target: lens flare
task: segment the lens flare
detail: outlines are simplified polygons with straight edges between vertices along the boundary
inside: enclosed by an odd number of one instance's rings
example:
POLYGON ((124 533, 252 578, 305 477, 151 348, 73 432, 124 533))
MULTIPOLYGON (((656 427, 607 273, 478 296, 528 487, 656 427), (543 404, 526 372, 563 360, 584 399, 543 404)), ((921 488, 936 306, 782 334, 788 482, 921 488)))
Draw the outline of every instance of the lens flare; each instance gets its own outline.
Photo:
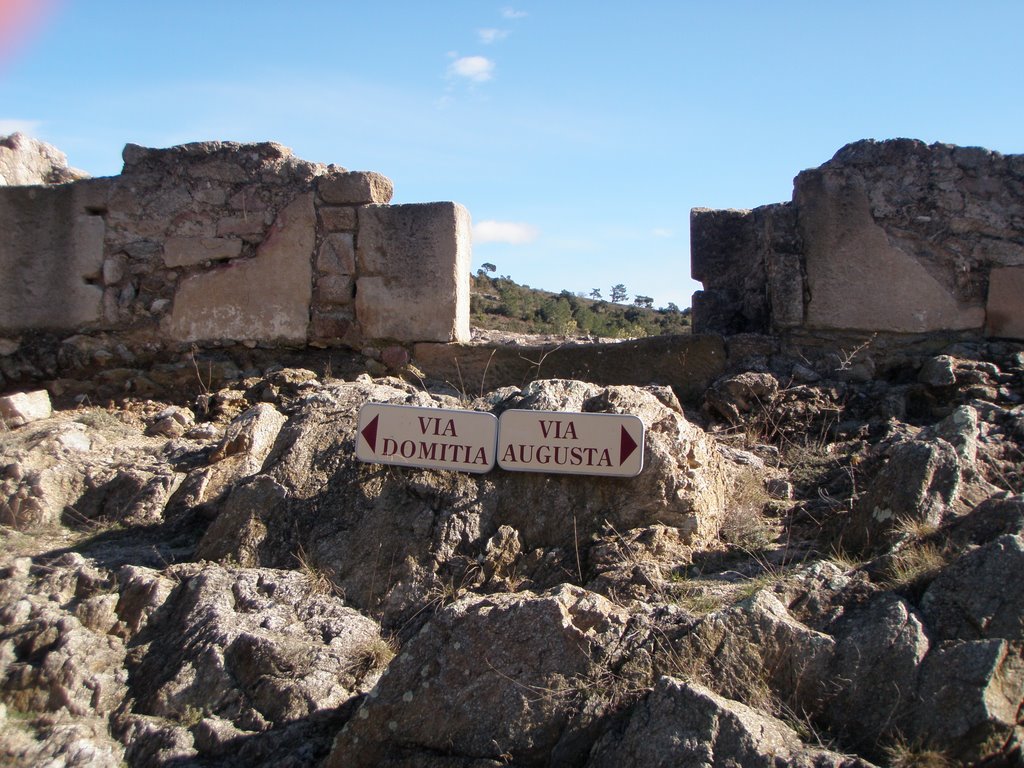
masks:
POLYGON ((0 0, 0 69, 6 66, 20 50, 22 50, 58 5, 58 0, 0 0))

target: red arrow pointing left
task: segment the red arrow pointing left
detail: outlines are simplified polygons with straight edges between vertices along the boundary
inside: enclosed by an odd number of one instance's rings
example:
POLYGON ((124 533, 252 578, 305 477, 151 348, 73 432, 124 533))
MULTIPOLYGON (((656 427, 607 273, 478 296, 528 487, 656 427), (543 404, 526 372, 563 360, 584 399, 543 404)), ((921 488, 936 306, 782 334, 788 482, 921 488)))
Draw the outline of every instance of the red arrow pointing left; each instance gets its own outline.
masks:
POLYGON ((377 428, 378 430, 379 413, 367 424, 362 431, 361 434, 369 446, 372 452, 376 452, 377 428))

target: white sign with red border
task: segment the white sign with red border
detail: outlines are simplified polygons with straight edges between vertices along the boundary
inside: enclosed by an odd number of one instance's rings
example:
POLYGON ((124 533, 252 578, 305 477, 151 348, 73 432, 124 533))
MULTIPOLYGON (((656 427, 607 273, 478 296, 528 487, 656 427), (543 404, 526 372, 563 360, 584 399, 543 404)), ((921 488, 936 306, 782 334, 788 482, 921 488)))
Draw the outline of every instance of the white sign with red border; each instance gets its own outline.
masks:
POLYGON ((522 410, 507 410, 500 415, 498 430, 497 463, 503 470, 629 477, 637 476, 643 468, 644 424, 638 416, 626 414, 579 413, 522 410))
POLYGON ((483 473, 494 468, 498 421, 492 414, 478 411, 443 409, 385 404, 367 403, 360 409, 356 439, 356 456, 360 461, 413 467, 483 473))

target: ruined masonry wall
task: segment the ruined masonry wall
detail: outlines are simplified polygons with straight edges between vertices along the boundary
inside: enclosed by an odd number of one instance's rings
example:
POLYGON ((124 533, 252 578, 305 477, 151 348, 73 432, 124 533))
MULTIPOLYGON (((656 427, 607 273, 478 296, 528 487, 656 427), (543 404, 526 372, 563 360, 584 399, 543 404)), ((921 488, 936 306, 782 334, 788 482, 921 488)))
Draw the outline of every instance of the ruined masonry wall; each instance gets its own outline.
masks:
POLYGON ((842 148, 830 162, 795 177, 793 201, 749 210, 694 209, 691 213, 691 273, 705 288, 693 296, 694 332, 761 333, 858 331, 914 334, 950 331, 1024 340, 1024 155, 1004 155, 979 148, 898 139, 889 141, 860 141, 842 148))
POLYGON ((38 330, 110 333, 130 344, 255 343, 353 347, 372 342, 468 341, 470 249, 468 212, 455 203, 389 205, 393 186, 385 176, 303 161, 279 144, 198 143, 159 150, 127 145, 122 175, 57 185, 0 187, 0 269, 0 335, 11 343, 23 332, 38 330))

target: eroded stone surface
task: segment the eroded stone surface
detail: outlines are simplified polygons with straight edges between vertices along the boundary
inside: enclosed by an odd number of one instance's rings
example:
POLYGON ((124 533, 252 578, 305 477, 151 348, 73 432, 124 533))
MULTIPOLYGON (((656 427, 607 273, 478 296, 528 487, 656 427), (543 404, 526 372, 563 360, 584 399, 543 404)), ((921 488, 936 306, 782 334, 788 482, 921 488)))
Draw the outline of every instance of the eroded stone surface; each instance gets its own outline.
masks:
POLYGON ((308 331, 315 215, 312 194, 308 193, 299 197, 280 213, 269 236, 261 245, 251 261, 231 264, 211 272, 198 274, 183 281, 176 292, 167 330, 173 338, 185 341, 220 339, 305 341, 308 331))
POLYGON ((986 332, 989 336, 1024 339, 1024 266, 1009 266, 992 270, 989 279, 989 288, 986 309, 987 317, 986 332))
POLYGON ((565 731, 569 729, 576 703, 588 697, 588 681, 600 675, 601 665, 614 661, 628 623, 628 614, 600 596, 566 584, 548 593, 468 597, 441 611, 405 648, 337 739, 327 766, 334 768, 378 765, 381 759, 404 751, 449 752, 478 759, 500 759, 503 754, 514 754, 528 765, 539 764, 555 751, 565 731))
POLYGON ((359 237, 357 251, 358 278, 356 292, 356 313, 364 335, 373 338, 413 341, 469 341, 469 286, 462 277, 470 269, 470 219, 467 210, 454 202, 392 206, 367 206, 359 209, 359 237), (430 291, 424 292, 422 287, 430 285, 430 291))
POLYGON ((694 209, 691 214, 692 272, 705 286, 694 298, 694 331, 727 333, 780 331, 799 328, 832 333, 852 331, 910 333, 959 331, 1022 339, 1021 271, 1024 255, 1019 236, 1019 222, 1024 210, 1024 193, 1019 182, 1020 157, 974 148, 896 139, 884 141, 864 140, 844 146, 828 163, 797 175, 792 203, 767 205, 748 211, 694 209))

